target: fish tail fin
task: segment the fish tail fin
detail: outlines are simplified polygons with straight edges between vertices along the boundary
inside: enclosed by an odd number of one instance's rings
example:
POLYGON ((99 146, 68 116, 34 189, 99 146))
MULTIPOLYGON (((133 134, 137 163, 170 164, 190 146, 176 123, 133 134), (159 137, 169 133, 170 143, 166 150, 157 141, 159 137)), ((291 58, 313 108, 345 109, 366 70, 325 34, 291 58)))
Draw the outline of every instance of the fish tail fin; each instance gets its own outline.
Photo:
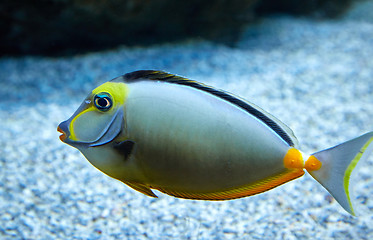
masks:
POLYGON ((350 195, 353 185, 354 184, 350 184, 350 177, 358 162, 361 162, 367 159, 369 155, 373 150, 373 132, 369 132, 361 136, 348 141, 331 148, 320 151, 313 154, 309 157, 305 164, 305 168, 310 174, 314 178, 328 190, 329 192, 346 211, 355 216, 354 207, 351 202, 350 195))

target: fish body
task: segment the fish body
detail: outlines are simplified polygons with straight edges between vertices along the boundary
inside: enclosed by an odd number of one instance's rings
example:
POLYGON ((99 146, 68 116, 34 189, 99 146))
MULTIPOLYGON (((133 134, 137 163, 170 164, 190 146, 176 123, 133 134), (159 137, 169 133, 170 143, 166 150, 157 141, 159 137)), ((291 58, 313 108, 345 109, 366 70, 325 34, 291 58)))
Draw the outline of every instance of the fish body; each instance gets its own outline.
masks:
POLYGON ((226 200, 249 196, 266 191, 303 175, 305 169, 330 191, 333 189, 332 194, 347 211, 354 214, 348 191, 349 177, 356 164, 373 139, 373 133, 369 133, 331 150, 326 150, 308 156, 297 149, 297 141, 290 129, 273 116, 251 103, 231 94, 182 77, 158 71, 145 70, 126 74, 102 85, 92 91, 72 117, 59 125, 58 130, 63 133, 61 140, 79 149, 94 166, 106 174, 149 196, 156 197, 151 189, 155 189, 176 197, 206 200, 226 200), (329 176, 333 176, 336 165, 345 171, 331 180, 329 176), (335 162, 335 157, 329 157, 337 152, 342 160, 335 162), (352 152, 345 161, 345 152, 352 152))

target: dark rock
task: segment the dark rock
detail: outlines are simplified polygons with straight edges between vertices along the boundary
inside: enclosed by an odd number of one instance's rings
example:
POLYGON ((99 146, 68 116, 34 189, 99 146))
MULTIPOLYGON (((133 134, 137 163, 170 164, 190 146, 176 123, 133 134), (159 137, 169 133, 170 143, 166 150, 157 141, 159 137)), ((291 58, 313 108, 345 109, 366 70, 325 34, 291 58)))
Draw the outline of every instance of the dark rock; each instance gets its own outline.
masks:
POLYGON ((1 0, 0 5, 0 55, 9 54, 41 54, 46 55, 61 54, 72 54, 92 50, 104 49, 121 45, 142 45, 173 41, 187 38, 198 37, 215 40, 226 43, 232 43, 239 35, 241 27, 254 19, 257 13, 265 14, 279 11, 302 14, 316 11, 321 9, 334 15, 344 9, 353 0, 312 0, 304 1, 288 0, 211 0, 207 1, 199 0, 178 1, 174 0, 43 0, 36 1, 21 0, 1 0))
POLYGON ((236 0, 234 5, 229 1, 211 1, 191 0, 185 1, 163 0, 51 0, 30 1, 25 0, 3 0, 0 4, 0 29, 2 33, 0 51, 3 53, 51 54, 72 49, 80 51, 112 47, 121 44, 131 45, 136 44, 151 44, 163 41, 171 41, 187 37, 224 38, 231 41, 241 24, 249 19, 251 15, 250 11, 252 4, 257 0, 236 0))
POLYGON ((293 0, 262 0, 258 7, 256 9, 257 14, 264 14, 276 12, 276 13, 280 12, 285 13, 297 15, 310 15, 316 17, 323 18, 328 17, 332 18, 337 17, 344 13, 346 11, 353 1, 354 0, 309 0, 305 1, 293 0))

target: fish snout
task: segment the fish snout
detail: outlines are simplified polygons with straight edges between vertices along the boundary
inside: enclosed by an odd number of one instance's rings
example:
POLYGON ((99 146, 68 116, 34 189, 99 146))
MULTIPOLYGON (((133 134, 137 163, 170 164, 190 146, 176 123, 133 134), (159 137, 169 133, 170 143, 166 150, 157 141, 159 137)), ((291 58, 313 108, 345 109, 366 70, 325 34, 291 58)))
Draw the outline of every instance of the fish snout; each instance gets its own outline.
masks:
POLYGON ((59 137, 62 142, 66 142, 65 141, 67 138, 67 131, 68 133, 66 121, 65 121, 61 123, 60 123, 57 128, 57 131, 61 133, 62 133, 59 137))

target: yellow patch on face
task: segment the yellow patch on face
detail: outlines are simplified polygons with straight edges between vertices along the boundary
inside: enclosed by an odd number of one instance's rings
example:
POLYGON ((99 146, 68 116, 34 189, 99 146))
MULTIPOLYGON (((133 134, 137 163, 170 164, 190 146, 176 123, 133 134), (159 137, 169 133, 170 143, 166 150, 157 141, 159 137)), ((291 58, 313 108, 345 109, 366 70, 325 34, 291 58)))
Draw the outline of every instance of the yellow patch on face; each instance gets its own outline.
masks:
POLYGON ((303 159, 302 155, 300 151, 294 148, 290 148, 286 154, 283 160, 284 162, 284 166, 289 169, 303 169, 304 165, 303 159))
POLYGON ((125 101, 128 95, 128 88, 126 84, 125 83, 107 82, 98 87, 92 91, 92 94, 93 96, 99 93, 104 92, 108 93, 113 97, 113 101, 114 107, 119 104, 124 104, 125 101))
POLYGON ((93 90, 90 96, 91 96, 90 102, 86 109, 81 112, 74 117, 75 118, 71 120, 69 128, 70 132, 70 139, 74 141, 78 141, 78 139, 75 133, 74 128, 74 123, 79 117, 88 112, 93 111, 101 112, 93 103, 94 99, 93 99, 97 94, 102 93, 109 93, 112 98, 113 105, 110 110, 105 113, 109 113, 113 111, 113 109, 117 109, 118 104, 119 105, 123 105, 128 95, 128 88, 126 84, 122 83, 106 82, 93 90))
POLYGON ((78 140, 75 133, 74 128, 74 123, 79 117, 85 113, 86 113, 93 110, 94 110, 92 106, 87 109, 81 112, 77 115, 71 120, 69 128, 70 132, 70 139, 74 141, 77 141, 78 140))

